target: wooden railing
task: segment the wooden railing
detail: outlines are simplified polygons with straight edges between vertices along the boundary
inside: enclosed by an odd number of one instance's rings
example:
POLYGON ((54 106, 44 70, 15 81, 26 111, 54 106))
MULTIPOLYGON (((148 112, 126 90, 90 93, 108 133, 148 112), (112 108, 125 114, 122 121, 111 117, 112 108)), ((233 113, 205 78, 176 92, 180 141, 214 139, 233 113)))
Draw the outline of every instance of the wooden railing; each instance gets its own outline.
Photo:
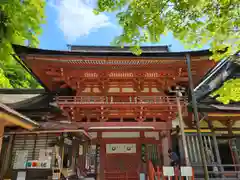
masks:
MULTIPOLYGON (((56 98, 57 102, 57 103, 62 104, 153 104, 168 105, 170 104, 175 105, 176 103, 176 97, 172 96, 133 96, 125 97, 117 96, 119 97, 113 96, 60 96, 56 98)), ((187 103, 187 99, 186 98, 182 98, 180 99, 183 104, 185 104, 187 103)))
POLYGON ((153 165, 151 161, 148 161, 148 180, 157 180, 155 179, 160 180, 161 178, 161 174, 162 174, 158 165, 156 168, 156 172, 153 165))
POLYGON ((153 165, 151 161, 148 161, 148 179, 151 180, 155 180, 155 170, 153 165))

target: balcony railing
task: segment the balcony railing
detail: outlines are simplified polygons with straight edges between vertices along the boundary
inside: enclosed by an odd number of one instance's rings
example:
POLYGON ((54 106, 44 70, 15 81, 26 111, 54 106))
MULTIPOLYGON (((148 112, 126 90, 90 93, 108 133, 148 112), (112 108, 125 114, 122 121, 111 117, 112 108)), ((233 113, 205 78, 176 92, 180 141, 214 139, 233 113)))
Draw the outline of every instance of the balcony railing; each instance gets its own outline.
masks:
MULTIPOLYGON (((127 97, 115 96, 60 96, 56 98, 58 104, 151 104, 168 105, 172 105, 176 104, 176 97, 170 96, 131 96, 127 97)), ((179 99, 180 100, 182 104, 187 104, 187 99, 183 97, 179 99)))

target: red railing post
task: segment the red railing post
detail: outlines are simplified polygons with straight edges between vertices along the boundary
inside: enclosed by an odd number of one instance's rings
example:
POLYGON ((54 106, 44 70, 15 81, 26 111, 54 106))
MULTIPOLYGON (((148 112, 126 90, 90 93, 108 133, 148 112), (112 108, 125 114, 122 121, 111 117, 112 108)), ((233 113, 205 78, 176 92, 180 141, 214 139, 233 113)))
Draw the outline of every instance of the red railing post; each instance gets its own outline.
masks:
POLYGON ((148 176, 149 180, 154 180, 154 169, 151 161, 149 159, 148 164, 148 176))
POLYGON ((194 169, 192 167, 192 178, 190 179, 194 180, 195 179, 194 176, 194 169))
POLYGON ((157 166, 157 179, 160 180, 161 178, 162 172, 160 170, 159 166, 157 166))

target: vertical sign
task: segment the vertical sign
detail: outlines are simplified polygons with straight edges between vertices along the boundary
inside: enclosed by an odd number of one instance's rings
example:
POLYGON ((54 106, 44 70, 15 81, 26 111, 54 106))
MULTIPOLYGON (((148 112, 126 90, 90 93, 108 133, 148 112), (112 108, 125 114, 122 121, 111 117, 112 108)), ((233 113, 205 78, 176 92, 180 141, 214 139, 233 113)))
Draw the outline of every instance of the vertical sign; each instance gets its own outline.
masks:
POLYGON ((79 145, 79 155, 83 155, 83 145, 79 145))
POLYGON ((17 150, 15 156, 14 160, 13 169, 24 169, 26 168, 26 164, 28 156, 28 151, 26 150, 17 150))
POLYGON ((53 151, 53 149, 49 149, 51 148, 47 149, 40 149, 39 154, 39 161, 46 161, 47 159, 47 161, 52 159, 53 151))

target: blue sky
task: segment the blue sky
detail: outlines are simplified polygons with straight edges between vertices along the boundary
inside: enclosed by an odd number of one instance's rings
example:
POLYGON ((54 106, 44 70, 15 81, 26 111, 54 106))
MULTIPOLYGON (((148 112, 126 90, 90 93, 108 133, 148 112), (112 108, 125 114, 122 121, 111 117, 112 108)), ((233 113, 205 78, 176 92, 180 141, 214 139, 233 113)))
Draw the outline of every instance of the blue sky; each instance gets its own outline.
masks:
MULTIPOLYGON (((46 12, 47 20, 46 24, 42 25, 43 29, 43 33, 40 37, 40 48, 47 49, 63 50, 67 50, 67 44, 82 45, 110 45, 112 39, 121 33, 121 29, 118 25, 115 18, 115 14, 103 14, 96 16, 92 13, 93 7, 92 2, 95 0, 53 0, 48 3, 46 8, 46 12)), ((160 44, 152 44, 155 45, 171 45, 170 51, 183 51, 184 49, 183 45, 178 41, 169 33, 169 35, 162 37, 160 44)), ((146 45, 152 45, 150 44, 143 44, 146 45)))

